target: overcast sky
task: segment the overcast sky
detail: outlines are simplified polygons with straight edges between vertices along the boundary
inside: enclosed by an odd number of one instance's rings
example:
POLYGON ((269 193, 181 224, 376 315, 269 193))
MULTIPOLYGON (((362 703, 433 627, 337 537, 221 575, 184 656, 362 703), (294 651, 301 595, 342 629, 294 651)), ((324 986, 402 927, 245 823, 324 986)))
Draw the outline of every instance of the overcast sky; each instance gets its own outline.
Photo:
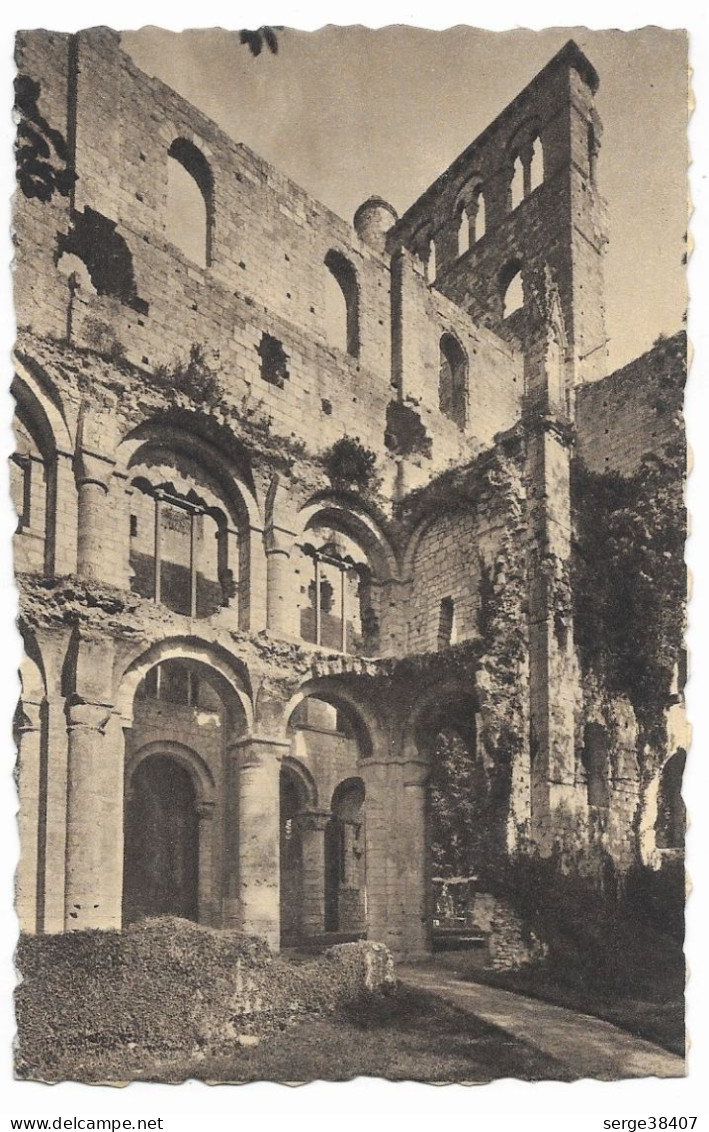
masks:
POLYGON ((599 166, 599 184, 608 202, 610 243, 606 257, 607 319, 612 370, 646 350, 659 333, 671 334, 681 327, 686 302, 682 261, 687 217, 687 47, 684 33, 652 28, 631 32, 560 29, 495 33, 460 26, 441 33, 394 26, 383 30, 327 27, 317 33, 282 31, 279 55, 253 58, 235 34, 205 30, 177 33, 151 28, 123 34, 123 45, 141 68, 165 81, 214 120, 233 138, 247 144, 348 221, 359 203, 374 193, 390 201, 400 213, 463 150, 572 35, 601 75, 596 104, 605 126, 599 166))

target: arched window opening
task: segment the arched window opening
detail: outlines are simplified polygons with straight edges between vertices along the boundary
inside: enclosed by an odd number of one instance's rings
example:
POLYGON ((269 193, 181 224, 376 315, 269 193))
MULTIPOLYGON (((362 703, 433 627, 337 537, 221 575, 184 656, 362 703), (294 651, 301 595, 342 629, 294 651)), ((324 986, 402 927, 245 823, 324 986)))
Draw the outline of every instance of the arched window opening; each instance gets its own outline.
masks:
POLYGON ((378 619, 373 604, 373 577, 366 555, 353 539, 329 527, 319 526, 311 532, 313 538, 300 547, 299 571, 301 596, 300 617, 301 639, 336 651, 369 655, 377 650, 379 631, 378 619))
POLYGON ((48 544, 48 525, 50 517, 50 496, 53 483, 53 468, 43 451, 43 447, 35 434, 30 421, 18 411, 13 422, 16 444, 10 463, 10 490, 18 521, 16 531, 15 547, 16 567, 18 571, 44 572, 47 568, 50 548, 48 544))
POLYGON ((470 229, 471 225, 469 216, 466 208, 463 208, 460 214, 458 232, 458 258, 469 251, 470 245, 470 229))
POLYGON ((671 757, 665 765, 661 773, 658 795, 657 816, 655 827, 657 849, 682 849, 684 844, 686 821, 686 810, 681 794, 682 782, 686 758, 686 751, 680 748, 671 757))
POLYGON ((455 612, 455 605, 453 597, 446 597, 441 600, 439 611, 438 642, 438 650, 440 651, 445 649, 456 643, 457 639, 455 612))
POLYGON ((609 803, 609 762, 608 743, 606 731, 602 725, 595 723, 589 723, 584 730, 584 743, 582 751, 582 762, 586 773, 587 785, 587 798, 589 807, 600 809, 608 809, 609 803))
POLYGON ((588 162, 589 176, 592 183, 595 183, 596 177, 596 170, 598 150, 598 142, 596 132, 592 123, 589 123, 587 129, 587 140, 588 162))
POLYGON ((207 504, 193 493, 187 496, 172 493, 166 488, 154 487, 141 477, 134 481, 134 492, 130 522, 130 564, 133 575, 131 586, 133 591, 180 614, 195 618, 209 617, 228 604, 236 594, 235 544, 223 512, 207 504))
POLYGON ((213 716, 212 722, 221 727, 223 712, 222 701, 218 692, 198 666, 192 663, 175 659, 156 664, 146 675, 136 690, 136 700, 140 702, 160 701, 165 704, 191 711, 198 711, 205 716, 213 716))
POLYGON ((467 392, 467 357, 461 345, 453 335, 446 333, 441 337, 439 347, 439 408, 442 413, 457 424, 460 428, 464 428, 466 424, 467 392))
POLYGON ((524 299, 521 265, 515 262, 509 265, 501 275, 503 302, 503 319, 507 318, 523 307, 524 299))
POLYGON ((486 230, 486 213, 485 198, 482 189, 478 189, 475 198, 475 209, 474 238, 477 243, 485 234, 486 230))
POLYGON ((358 357, 360 349, 359 332, 359 291, 355 267, 340 253, 330 249, 325 258, 325 264, 328 270, 325 282, 325 314, 326 334, 330 344, 354 357, 358 357))
POLYGON ((522 201, 524 197, 524 168, 521 158, 518 156, 514 159, 512 180, 510 187, 510 201, 512 210, 516 209, 522 201))
POLYGON ((187 769, 167 755, 153 755, 143 760, 136 769, 130 782, 126 811, 123 920, 129 923, 146 916, 173 915, 192 920, 198 919, 199 822, 194 784, 187 769))
POLYGON ((332 796, 331 815, 325 830, 325 931, 361 935, 366 931, 365 859, 364 809, 365 795, 364 784, 360 778, 353 778, 340 783, 332 796))
POLYGON ((544 156, 542 143, 540 138, 537 134, 534 139, 532 145, 530 169, 530 191, 534 191, 537 187, 543 183, 544 177, 544 156))
POLYGON ((426 279, 429 285, 434 283, 437 277, 437 267, 436 246, 434 238, 430 237, 428 241, 427 247, 425 267, 426 271, 426 279))
POLYGON ((191 260, 203 267, 209 266, 212 261, 213 195, 213 178, 208 162, 200 150, 192 143, 183 138, 176 138, 168 151, 167 237, 191 260))

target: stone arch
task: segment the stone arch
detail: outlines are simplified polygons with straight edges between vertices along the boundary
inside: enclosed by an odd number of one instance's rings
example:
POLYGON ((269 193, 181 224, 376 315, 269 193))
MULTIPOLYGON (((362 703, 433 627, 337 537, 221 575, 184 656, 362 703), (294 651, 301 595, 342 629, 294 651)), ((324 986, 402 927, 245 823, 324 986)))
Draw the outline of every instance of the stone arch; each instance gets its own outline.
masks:
POLYGON ((467 422, 468 380, 468 356, 458 338, 451 331, 447 330, 441 335, 439 342, 439 410, 461 428, 464 428, 467 422))
POLYGON ((387 746, 381 724, 372 706, 363 699, 357 696, 339 680, 335 677, 317 677, 306 682, 289 700, 284 713, 284 730, 283 735, 287 738, 288 727, 296 709, 311 696, 337 708, 344 707, 359 747, 360 758, 366 759, 372 756, 375 751, 384 751, 387 746))
POLYGON ((341 651, 353 651, 376 654, 380 647, 382 618, 387 614, 384 587, 398 578, 398 565, 394 551, 376 519, 363 508, 355 498, 344 493, 326 492, 311 499, 298 516, 297 569, 301 577, 300 630, 302 639, 341 651))
POLYGON ((402 750, 410 757, 430 762, 430 752, 429 745, 433 728, 442 720, 448 719, 464 726, 466 733, 477 743, 477 727, 475 718, 479 711, 479 698, 471 678, 471 684, 458 680, 446 680, 429 686, 418 694, 415 703, 405 722, 402 737, 402 750), (465 714, 458 711, 451 712, 451 705, 466 704, 465 714))
POLYGON ((304 804, 308 809, 315 809, 318 805, 318 792, 317 785, 313 776, 306 766, 298 759, 291 756, 285 756, 282 760, 282 769, 287 772, 297 781, 302 793, 304 804))
POLYGON ((10 461, 10 485, 12 498, 18 518, 16 550, 18 570, 53 573, 56 553, 57 469, 59 441, 67 457, 72 449, 71 437, 58 405, 39 385, 27 371, 20 373, 18 368, 11 387, 16 403, 14 418, 15 448, 10 461))
POLYGON ((298 535, 302 538, 319 522, 339 530, 360 544, 370 558, 379 578, 388 581, 397 579, 399 575, 398 563, 395 551, 376 518, 368 512, 357 497, 340 492, 326 491, 314 496, 304 505, 299 514, 298 535))
POLYGON ((330 818, 325 829, 325 931, 361 934, 366 930, 366 883, 364 810, 366 795, 364 781, 358 776, 349 776, 338 783, 333 792, 330 804, 330 818))
POLYGON ((340 301, 331 285, 326 293, 326 319, 329 324, 329 333, 334 345, 340 346, 346 353, 358 358, 360 350, 360 289, 356 271, 352 263, 341 252, 330 248, 325 257, 324 262, 329 274, 339 291, 340 301), (330 308, 328 312, 328 293, 330 297, 330 308), (336 313, 336 305, 340 307, 340 311, 336 313))
POLYGON ((126 793, 130 794, 132 778, 141 763, 146 759, 156 755, 164 755, 172 759, 187 770, 194 784, 197 802, 207 804, 215 804, 215 785, 213 776, 206 762, 194 749, 186 744, 171 740, 154 740, 143 745, 132 753, 126 764, 125 783, 126 793))
POLYGON ((193 141, 183 136, 177 136, 167 150, 168 160, 168 207, 167 226, 172 242, 202 266, 210 267, 213 257, 214 199, 214 181, 211 165, 202 151, 193 141), (194 223, 194 217, 180 215, 180 205, 188 204, 189 211, 193 211, 197 196, 190 192, 186 182, 180 187, 180 174, 175 184, 173 180, 175 172, 169 161, 183 170, 201 196, 204 213, 197 218, 198 234, 188 239, 183 231, 190 219, 194 223), (178 216, 171 216, 171 208, 178 210, 178 216))
POLYGON ((204 880, 200 868, 206 847, 201 836, 201 815, 213 806, 213 801, 206 802, 199 796, 204 784, 204 768, 199 768, 199 757, 185 745, 166 742, 151 744, 152 750, 138 753, 138 757, 131 761, 130 776, 126 784, 124 823, 124 853, 122 917, 124 925, 144 916, 174 915, 203 922, 204 880))
MULTIPOLYGON (((183 573, 197 571, 198 579, 183 580, 181 589, 193 593, 194 616, 206 616, 237 600, 239 624, 246 628, 250 615, 248 600, 251 588, 253 532, 263 529, 247 454, 237 442, 222 433, 220 426, 197 414, 183 411, 151 419, 129 433, 117 450, 132 487, 136 490, 131 528, 130 554, 135 586, 142 595, 157 600, 157 574, 154 582, 156 546, 155 510, 158 494, 163 498, 162 511, 175 511, 175 523, 184 513, 184 522, 196 523, 200 549, 196 569, 186 546, 182 549, 183 573), (204 601, 197 600, 199 578, 204 601), (138 510, 143 518, 141 531, 138 510)), ((183 540, 186 544, 194 535, 184 532, 183 540)), ((188 610, 172 606, 182 613, 188 610)))
POLYGON ((657 793, 657 814, 655 822, 655 839, 657 850, 681 850, 684 845, 686 822, 686 809, 682 794, 682 782, 686 760, 686 749, 679 748, 668 757, 659 775, 657 793))
POLYGON ((502 318, 506 319, 522 308, 525 300, 524 291, 523 266, 521 260, 513 259, 503 266, 499 275, 499 289, 502 311, 502 318))
POLYGON ((22 405, 26 413, 34 419, 41 430, 48 455, 55 455, 58 450, 73 454, 74 446, 74 438, 67 423, 65 410, 59 393, 43 373, 36 375, 16 356, 15 361, 15 372, 11 387, 11 391, 18 405, 22 405))
POLYGON ((210 671, 210 676, 228 711, 232 728, 242 719, 245 733, 253 729, 254 713, 251 681, 246 665, 233 656, 222 646, 193 637, 172 637, 157 642, 131 660, 126 666, 121 676, 116 701, 116 710, 128 726, 132 723, 135 692, 149 671, 157 665, 169 660, 190 661, 210 671))

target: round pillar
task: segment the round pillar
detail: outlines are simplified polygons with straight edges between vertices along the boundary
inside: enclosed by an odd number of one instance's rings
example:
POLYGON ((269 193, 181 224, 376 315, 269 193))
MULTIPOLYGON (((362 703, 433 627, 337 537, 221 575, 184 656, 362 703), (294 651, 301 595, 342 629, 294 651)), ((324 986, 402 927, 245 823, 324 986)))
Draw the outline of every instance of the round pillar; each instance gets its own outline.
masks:
POLYGON ((238 885, 241 930, 245 933, 264 937, 275 951, 280 944, 280 772, 282 759, 289 749, 289 743, 263 738, 253 737, 238 745, 238 819, 237 823, 238 851, 238 885))
POLYGON ((290 556, 287 550, 275 548, 267 551, 267 625, 268 631, 279 636, 288 634, 289 623, 291 615, 289 599, 289 576, 290 556))
POLYGON ((104 565, 102 560, 104 531, 111 524, 107 509, 108 486, 98 480, 86 479, 78 483, 78 523, 77 546, 77 571, 80 577, 92 580, 101 579, 104 565))
POLYGON ((124 744, 120 718, 112 717, 110 706, 80 703, 68 708, 68 760, 65 906, 64 929, 71 930, 120 928, 121 924, 123 869, 123 792, 124 744))
POLYGON ((19 804, 18 817, 18 828, 20 844, 20 854, 16 872, 16 911, 21 931, 34 933, 39 928, 38 886, 40 786, 41 738, 41 708, 39 704, 25 701, 20 704, 19 719, 16 728, 18 747, 17 763, 19 804))

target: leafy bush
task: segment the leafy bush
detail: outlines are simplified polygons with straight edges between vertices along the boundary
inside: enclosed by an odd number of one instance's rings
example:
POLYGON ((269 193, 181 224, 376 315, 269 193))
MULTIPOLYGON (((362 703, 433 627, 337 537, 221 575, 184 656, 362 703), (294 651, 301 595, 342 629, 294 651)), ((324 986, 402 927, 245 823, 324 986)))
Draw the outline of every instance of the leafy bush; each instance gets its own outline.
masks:
POLYGON ((176 363, 171 366, 162 366, 157 368, 153 375, 153 383, 167 393, 180 393, 186 395, 194 404, 210 408, 214 408, 223 400, 224 392, 218 376, 209 365, 206 359, 203 346, 194 343, 190 349, 189 361, 176 363))
POLYGON ((333 487, 339 489, 352 489, 362 492, 377 490, 378 483, 376 471, 376 456, 374 452, 362 445, 358 437, 342 436, 323 454, 323 462, 326 473, 333 487))
POLYGON ((227 1047, 241 1034, 268 1033, 300 1015, 330 1012, 366 990, 379 990, 386 982, 390 960, 386 950, 372 944, 349 944, 334 948, 313 962, 294 965, 273 957, 265 941, 230 931, 219 931, 167 916, 139 923, 124 931, 90 931, 21 938, 16 959, 23 979, 15 994, 18 1031, 17 1070, 21 1077, 50 1079, 82 1079, 100 1065, 110 1065, 113 1076, 126 1075, 129 1059, 145 1055, 161 1060, 227 1047))

